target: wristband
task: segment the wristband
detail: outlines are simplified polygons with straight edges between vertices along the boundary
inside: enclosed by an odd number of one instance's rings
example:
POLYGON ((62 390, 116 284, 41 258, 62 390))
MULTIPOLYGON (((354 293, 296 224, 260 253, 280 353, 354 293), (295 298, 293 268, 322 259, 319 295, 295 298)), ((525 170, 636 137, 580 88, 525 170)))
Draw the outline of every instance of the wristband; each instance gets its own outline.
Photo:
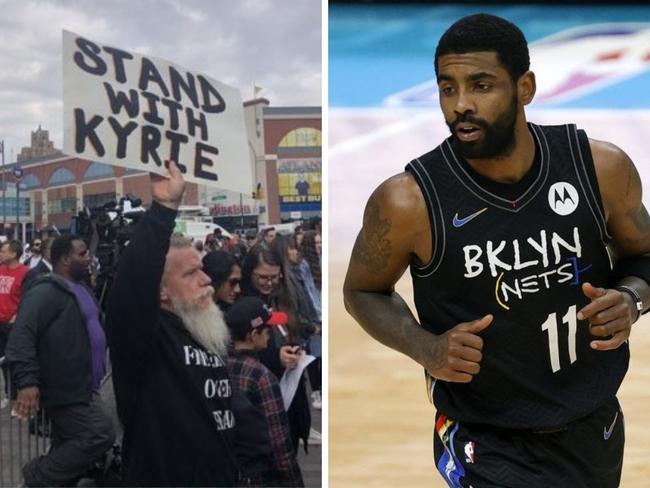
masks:
POLYGON ((635 308, 637 312, 636 316, 633 322, 636 322, 639 318, 643 310, 643 302, 640 295, 634 288, 627 286, 623 285, 615 286, 615 289, 621 292, 626 293, 631 296, 635 304, 635 308))

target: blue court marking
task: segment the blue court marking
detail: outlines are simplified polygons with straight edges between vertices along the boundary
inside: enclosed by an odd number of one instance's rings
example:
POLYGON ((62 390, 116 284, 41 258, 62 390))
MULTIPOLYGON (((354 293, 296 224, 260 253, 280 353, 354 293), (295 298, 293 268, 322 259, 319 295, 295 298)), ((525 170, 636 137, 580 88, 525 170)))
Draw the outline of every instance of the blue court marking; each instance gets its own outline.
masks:
POLYGON ((650 108, 650 97, 647 92, 650 85, 650 70, 636 76, 620 82, 614 85, 603 88, 588 95, 562 103, 552 104, 554 103, 546 104, 544 108, 574 108, 578 109, 587 108, 618 109, 631 109, 650 108))
MULTIPOLYGON (((329 9, 329 102, 331 107, 366 107, 381 106, 385 97, 434 79, 433 59, 435 47, 444 30, 460 17, 477 12, 484 12, 502 16, 516 23, 523 31, 530 43, 568 29, 594 23, 613 22, 650 22, 650 6, 588 6, 440 6, 355 6, 333 5, 329 9)), ((551 108, 650 108, 650 98, 646 94, 650 73, 646 72, 573 100, 545 106, 551 108)))

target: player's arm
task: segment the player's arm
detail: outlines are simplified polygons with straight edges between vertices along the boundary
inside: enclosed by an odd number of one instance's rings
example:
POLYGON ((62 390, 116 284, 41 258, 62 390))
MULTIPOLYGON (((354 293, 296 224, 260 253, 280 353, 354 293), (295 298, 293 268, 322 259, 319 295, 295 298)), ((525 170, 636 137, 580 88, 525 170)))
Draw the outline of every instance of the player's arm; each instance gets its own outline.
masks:
POLYGON ((426 262, 431 254, 431 235, 428 215, 421 191, 410 174, 404 173, 391 178, 380 185, 370 198, 365 209, 362 228, 355 243, 344 286, 345 307, 348 311, 370 335, 383 344, 408 356, 426 368, 434 377, 448 381, 469 382, 480 369, 482 339, 475 334, 491 323, 491 315, 470 323, 461 324, 444 334, 437 336, 428 332, 421 327, 400 295, 394 291, 394 285, 407 268, 411 260, 426 262))
MULTIPOLYGON (((623 262, 638 259, 650 268, 650 217, 642 202, 642 184, 636 167, 627 154, 615 145, 600 141, 590 140, 590 144, 600 191, 605 212, 607 227, 613 238, 610 248, 619 270, 623 262)), ((593 288, 585 284, 583 288, 592 302, 580 311, 583 317, 590 320, 592 334, 599 337, 611 337, 610 339, 593 341, 592 347, 603 350, 616 348, 629 337, 631 325, 638 315, 633 293, 612 289, 593 288)), ((614 287, 624 286, 634 291, 642 299, 644 312, 650 307, 650 287, 644 279, 636 276, 622 276, 614 287)))

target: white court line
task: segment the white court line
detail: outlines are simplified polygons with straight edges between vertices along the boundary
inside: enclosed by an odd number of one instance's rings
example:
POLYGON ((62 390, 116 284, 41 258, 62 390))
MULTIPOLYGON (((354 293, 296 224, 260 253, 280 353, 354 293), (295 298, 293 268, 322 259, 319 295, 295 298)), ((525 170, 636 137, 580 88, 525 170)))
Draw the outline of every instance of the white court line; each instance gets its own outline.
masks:
POLYGON ((361 136, 357 135, 352 138, 329 147, 328 154, 330 158, 340 156, 355 150, 372 144, 381 139, 408 131, 426 121, 432 121, 436 119, 440 119, 440 116, 430 111, 422 112, 412 113, 409 118, 385 126, 380 129, 361 136))

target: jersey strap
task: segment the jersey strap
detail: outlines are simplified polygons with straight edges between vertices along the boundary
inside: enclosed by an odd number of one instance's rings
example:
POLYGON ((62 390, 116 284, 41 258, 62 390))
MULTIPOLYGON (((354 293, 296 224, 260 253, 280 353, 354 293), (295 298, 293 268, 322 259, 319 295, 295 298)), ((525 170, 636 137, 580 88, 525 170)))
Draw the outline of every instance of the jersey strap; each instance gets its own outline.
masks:
POLYGON ((426 277, 434 274, 441 263, 444 255, 446 239, 444 222, 440 200, 433 181, 430 174, 426 169, 421 159, 426 158, 434 153, 439 152, 438 148, 421 158, 416 158, 407 165, 406 170, 410 172, 416 180, 422 192, 425 199, 432 233, 432 255, 430 261, 422 266, 412 262, 412 272, 421 277, 426 277))
POLYGON ((600 192, 598 186, 589 143, 586 133, 582 130, 577 130, 576 124, 568 124, 566 128, 572 160, 578 179, 594 220, 599 230, 603 243, 607 243, 611 241, 612 237, 609 233, 606 225, 600 192), (588 165, 585 161, 589 161, 588 165))

